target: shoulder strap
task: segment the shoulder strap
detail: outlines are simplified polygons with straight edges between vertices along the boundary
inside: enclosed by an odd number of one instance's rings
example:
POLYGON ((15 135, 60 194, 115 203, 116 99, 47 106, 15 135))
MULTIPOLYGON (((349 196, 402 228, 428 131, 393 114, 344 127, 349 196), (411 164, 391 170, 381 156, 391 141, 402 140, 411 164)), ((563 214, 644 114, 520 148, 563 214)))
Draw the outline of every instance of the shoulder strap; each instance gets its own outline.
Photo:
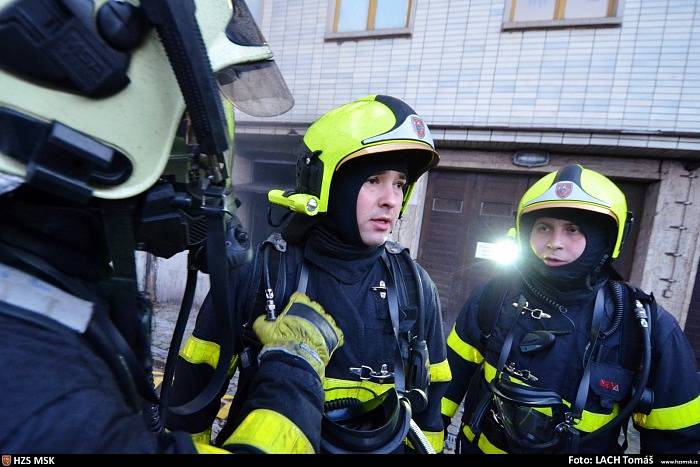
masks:
POLYGON ((511 290, 516 287, 517 275, 512 271, 497 275, 488 282, 485 287, 480 300, 478 312, 478 322, 482 342, 485 346, 485 341, 490 338, 498 322, 505 299, 511 290))
MULTIPOLYGON (((389 282, 397 285, 401 292, 393 299, 392 294, 392 286, 388 284, 390 314, 394 322, 400 308, 403 320, 409 327, 402 326, 401 320, 394 325, 401 362, 397 362, 405 365, 403 378, 408 398, 414 411, 418 413, 427 407, 427 396, 430 382, 429 371, 430 362, 426 339, 426 332, 428 315, 425 310, 428 303, 432 303, 432 296, 426 301, 426 291, 419 268, 410 256, 408 249, 394 242, 386 242, 386 251, 383 257, 393 277, 389 282), (392 298, 394 303, 392 312, 392 298)), ((427 293, 432 294, 432 287, 427 287, 427 293)))
POLYGON ((426 323, 426 317, 424 311, 426 299, 425 295, 426 291, 421 282, 419 289, 418 279, 413 270, 415 266, 408 249, 396 242, 388 241, 385 244, 386 256, 392 269, 396 275, 397 297, 400 313, 400 320, 409 325, 409 327, 401 326, 402 331, 406 331, 416 328, 414 334, 419 335, 419 328, 425 329, 426 323))

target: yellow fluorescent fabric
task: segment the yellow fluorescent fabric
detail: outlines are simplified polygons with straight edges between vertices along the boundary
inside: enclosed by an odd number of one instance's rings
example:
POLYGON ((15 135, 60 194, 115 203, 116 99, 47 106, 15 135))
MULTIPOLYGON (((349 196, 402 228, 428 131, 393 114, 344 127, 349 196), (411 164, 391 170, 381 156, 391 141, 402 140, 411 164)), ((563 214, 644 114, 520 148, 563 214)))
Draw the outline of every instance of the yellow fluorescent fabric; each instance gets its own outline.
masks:
POLYGON ((476 348, 465 342, 459 337, 454 327, 447 339, 447 346, 449 347, 465 360, 473 363, 480 364, 484 359, 480 352, 476 348))
POLYGON ((433 432, 427 431, 422 431, 431 445, 436 452, 439 453, 443 451, 444 443, 444 431, 433 432))
MULTIPOLYGON (((179 355, 188 362, 194 364, 206 364, 215 369, 218 363, 220 352, 220 348, 219 344, 201 339, 194 336, 190 336, 181 349, 179 355)), ((236 365, 238 360, 238 356, 233 356, 229 370, 229 374, 236 365)))
MULTIPOLYGON (((429 443, 436 453, 441 453, 444 448, 444 431, 436 432, 422 431, 429 443)), ((414 445, 406 438, 404 442, 408 447, 415 450, 414 445)))
POLYGON ((226 450, 209 444, 205 444, 197 442, 194 442, 195 448, 198 454, 231 454, 231 452, 226 450))
POLYGON ((274 411, 266 409, 256 409, 249 414, 223 445, 246 445, 254 447, 266 453, 275 454, 313 454, 314 450, 312 444, 300 429, 290 420, 283 415, 274 411))
POLYGON ((325 401, 329 401, 341 398, 353 398, 364 402, 372 399, 394 387, 393 383, 389 384, 385 384, 375 383, 367 380, 363 381, 353 381, 326 377, 324 380, 325 401))
POLYGON ((474 434, 468 425, 463 425, 463 432, 467 438, 470 442, 474 440, 475 436, 474 434))
POLYGON ((233 400, 233 396, 227 394, 223 396, 222 400, 224 403, 222 407, 219 410, 216 417, 222 420, 227 420, 228 416, 233 400))
POLYGON ((446 416, 452 418, 456 412, 460 404, 454 402, 446 397, 441 398, 441 413, 446 416))
POLYGON ((192 439, 195 444, 199 443, 200 444, 211 444, 211 428, 209 428, 204 431, 199 433, 196 433, 191 435, 192 439))
POLYGON ((694 399, 684 404, 672 407, 660 408, 654 409, 648 414, 635 413, 633 416, 634 422, 640 426, 648 429, 671 430, 677 430, 689 427, 700 423, 700 395, 694 399))
POLYGON ((429 368, 430 374, 430 382, 447 382, 451 381, 452 377, 451 372, 448 361, 446 359, 441 362, 435 364, 431 364, 429 368))
POLYGON ((214 368, 217 366, 220 352, 220 346, 216 343, 200 339, 194 336, 190 336, 180 351, 180 356, 191 364, 200 364, 204 363, 214 368))
MULTIPOLYGON (((487 454, 507 454, 507 452, 500 449, 491 443, 482 432, 479 438, 477 445, 479 449, 483 452, 487 454)), ((469 427, 465 425, 463 428, 463 432, 467 438, 470 442, 474 440, 475 436, 469 427)))

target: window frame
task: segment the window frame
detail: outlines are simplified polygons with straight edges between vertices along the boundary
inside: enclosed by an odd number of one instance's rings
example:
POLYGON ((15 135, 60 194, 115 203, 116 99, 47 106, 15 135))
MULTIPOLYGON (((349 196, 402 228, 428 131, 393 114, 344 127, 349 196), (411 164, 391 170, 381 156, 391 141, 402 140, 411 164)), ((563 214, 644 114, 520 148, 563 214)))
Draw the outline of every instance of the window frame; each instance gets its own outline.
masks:
MULTIPOLYGON (((328 6, 327 23, 325 39, 331 41, 337 40, 378 38, 393 37, 410 36, 412 33, 417 0, 408 0, 406 27, 397 28, 367 29, 360 31, 336 32, 337 26, 339 21, 340 5, 341 0, 328 0, 328 6)), ((374 27, 377 0, 369 0, 368 21, 367 27, 374 27)))
POLYGON ((504 18, 501 30, 543 29, 582 27, 602 27, 606 26, 613 27, 618 26, 622 24, 622 7, 625 0, 608 0, 608 16, 604 17, 590 18, 577 18, 569 19, 563 18, 567 0, 555 0, 555 18, 551 20, 519 21, 514 19, 516 3, 521 0, 505 0, 504 18))

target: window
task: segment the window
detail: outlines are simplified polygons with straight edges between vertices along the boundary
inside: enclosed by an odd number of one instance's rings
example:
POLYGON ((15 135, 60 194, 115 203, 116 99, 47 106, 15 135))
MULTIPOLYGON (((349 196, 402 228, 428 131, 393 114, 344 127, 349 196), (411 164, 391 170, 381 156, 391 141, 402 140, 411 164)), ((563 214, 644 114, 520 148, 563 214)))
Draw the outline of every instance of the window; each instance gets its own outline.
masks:
POLYGON ((621 24, 621 19, 618 15, 618 0, 508 0, 506 4, 505 17, 503 29, 518 29, 534 27, 554 27, 612 25, 621 24))
POLYGON ((415 0, 329 0, 330 12, 327 39, 337 39, 410 34, 411 25, 415 0))

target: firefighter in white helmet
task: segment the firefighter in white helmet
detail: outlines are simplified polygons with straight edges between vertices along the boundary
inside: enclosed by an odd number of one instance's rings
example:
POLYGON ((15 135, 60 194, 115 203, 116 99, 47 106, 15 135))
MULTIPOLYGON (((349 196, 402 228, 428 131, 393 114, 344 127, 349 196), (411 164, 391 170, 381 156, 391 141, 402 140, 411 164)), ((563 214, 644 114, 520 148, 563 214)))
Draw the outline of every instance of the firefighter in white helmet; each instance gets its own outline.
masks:
MULTIPOLYGON (((208 272, 213 283, 220 283, 240 258, 233 216, 226 154, 229 143, 220 92, 234 99, 242 110, 259 116, 285 112, 291 101, 244 1, 182 0, 142 1, 140 6, 122 1, 0 0, 0 353, 0 371, 5 376, 0 395, 0 447, 3 453, 68 452, 174 453, 179 452, 313 452, 318 450, 323 398, 324 365, 343 340, 342 332, 319 305, 302 296, 273 322, 260 319, 252 328, 262 343, 259 374, 253 383, 257 395, 244 407, 241 422, 220 449, 194 443, 188 433, 164 432, 157 410, 158 402, 150 375, 150 306, 137 289, 134 260, 135 245, 164 257, 188 249, 194 265, 208 272), (196 141, 182 171, 166 169, 173 141, 185 110, 196 141), (269 387, 296 395, 282 402, 265 396, 269 387), (265 87, 265 78, 276 79, 271 90, 265 87), (259 99, 251 98, 250 90, 263 91, 259 99), (296 390, 303 379, 304 391, 296 390)), ((218 376, 206 390, 186 404, 162 408, 186 414, 220 391, 218 376)), ((227 288, 214 286, 215 301, 226 315, 227 288)))

